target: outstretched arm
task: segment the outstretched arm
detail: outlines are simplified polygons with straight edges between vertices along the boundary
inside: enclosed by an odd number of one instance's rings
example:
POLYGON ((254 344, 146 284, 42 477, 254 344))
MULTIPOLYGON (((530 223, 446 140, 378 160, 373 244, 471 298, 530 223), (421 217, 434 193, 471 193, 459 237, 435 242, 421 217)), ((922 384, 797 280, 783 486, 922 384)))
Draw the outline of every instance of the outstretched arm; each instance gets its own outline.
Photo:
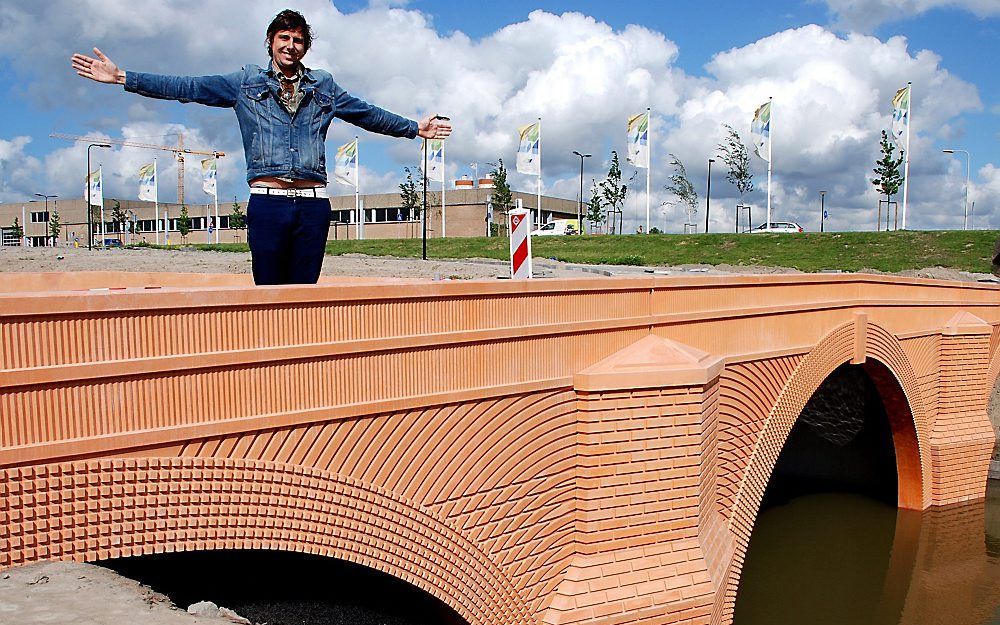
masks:
POLYGON ((337 117, 370 131, 391 136, 412 138, 416 136, 429 139, 443 139, 450 135, 452 127, 449 120, 434 115, 416 122, 383 109, 351 95, 340 87, 336 85, 335 99, 336 113, 337 117))
POLYGON ((79 76, 107 84, 125 84, 125 72, 120 68, 96 47, 92 50, 98 58, 94 58, 78 53, 73 55, 71 59, 72 66, 79 76))
POLYGON ((133 72, 126 72, 118 67, 115 63, 95 47, 93 50, 97 58, 90 57, 82 54, 74 54, 71 60, 72 66, 79 76, 103 83, 125 85, 125 90, 149 97, 199 103, 211 106, 228 107, 234 106, 241 81, 242 72, 225 75, 195 77, 181 76, 171 76, 133 72))

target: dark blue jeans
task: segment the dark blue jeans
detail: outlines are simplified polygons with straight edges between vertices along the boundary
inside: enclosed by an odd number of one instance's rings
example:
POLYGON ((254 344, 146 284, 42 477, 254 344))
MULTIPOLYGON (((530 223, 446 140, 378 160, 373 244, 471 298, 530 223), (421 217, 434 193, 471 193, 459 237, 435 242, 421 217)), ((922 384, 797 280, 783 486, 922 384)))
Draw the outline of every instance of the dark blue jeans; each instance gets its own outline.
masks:
POLYGON ((252 256, 252 268, 255 284, 260 285, 289 284, 315 284, 320 274, 329 227, 331 210, 329 200, 324 198, 292 198, 264 195, 250 195, 247 213, 248 241, 252 256))

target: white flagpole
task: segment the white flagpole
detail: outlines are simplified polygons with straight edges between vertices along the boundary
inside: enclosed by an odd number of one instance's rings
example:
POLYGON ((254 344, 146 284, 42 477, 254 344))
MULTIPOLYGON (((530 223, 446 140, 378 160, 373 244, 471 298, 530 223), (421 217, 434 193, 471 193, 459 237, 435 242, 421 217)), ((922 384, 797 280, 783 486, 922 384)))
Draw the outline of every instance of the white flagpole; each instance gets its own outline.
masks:
POLYGON ((445 179, 446 181, 445 168, 445 152, 444 143, 443 140, 441 149, 442 153, 442 159, 441 163, 442 173, 441 189, 442 191, 441 195, 442 201, 442 238, 446 237, 446 202, 445 198, 446 186, 445 179))
POLYGON ((772 142, 774 126, 774 120, 773 97, 769 97, 769 102, 768 141, 768 178, 767 201, 767 223, 766 227, 770 229, 771 221, 771 212, 772 208, 771 201, 771 186, 773 159, 772 142))
POLYGON ((155 228, 156 244, 161 245, 160 228, 160 223, 158 201, 158 183, 157 160, 154 156, 154 200, 155 222, 155 228))
POLYGON ((26 207, 22 203, 21 228, 22 231, 20 243, 21 247, 27 247, 27 243, 28 239, 27 235, 26 216, 26 207))
POLYGON ((365 216, 360 204, 360 147, 357 135, 355 139, 356 147, 356 205, 356 214, 358 217, 358 231, 357 236, 359 240, 364 238, 364 230, 365 216))
POLYGON ((105 218, 104 214, 103 183, 103 174, 102 165, 99 165, 99 179, 101 182, 101 206, 100 210, 101 228, 101 247, 106 248, 105 218))
POLYGON ((912 82, 908 80, 908 102, 906 132, 906 142, 904 163, 904 167, 902 221, 902 229, 906 230, 906 221, 908 197, 908 184, 909 180, 908 171, 910 156, 910 129, 912 122, 912 106, 913 102, 912 95, 912 82))
POLYGON ((542 160, 541 123, 541 117, 538 117, 538 156, 539 160, 538 167, 537 188, 536 199, 536 227, 540 227, 541 223, 541 188, 542 178, 541 174, 542 160))
POLYGON ((646 227, 645 231, 647 235, 650 230, 650 189, 651 167, 652 146, 651 119, 651 108, 647 106, 647 165, 646 188, 646 227))
POLYGON ((215 242, 217 245, 220 241, 219 235, 220 225, 218 198, 218 161, 216 156, 214 160, 216 174, 215 177, 215 192, 214 196, 215 212, 214 226, 215 236, 215 242))

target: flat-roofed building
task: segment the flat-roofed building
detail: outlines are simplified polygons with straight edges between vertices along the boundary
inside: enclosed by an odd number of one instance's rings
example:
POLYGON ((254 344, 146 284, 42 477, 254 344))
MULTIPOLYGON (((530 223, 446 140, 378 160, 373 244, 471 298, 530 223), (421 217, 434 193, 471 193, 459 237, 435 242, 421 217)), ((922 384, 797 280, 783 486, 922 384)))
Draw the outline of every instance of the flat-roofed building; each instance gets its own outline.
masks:
MULTIPOLYGON (((146 201, 105 198, 102 229, 99 207, 93 206, 93 243, 101 246, 102 239, 130 244, 142 242, 168 244, 219 242, 246 242, 246 230, 233 228, 234 202, 220 203, 217 224, 214 204, 187 204, 190 230, 186 237, 181 237, 178 225, 182 206, 175 203, 155 203, 146 201), (113 218, 116 201, 124 219, 119 223, 113 218)), ((85 199, 55 199, 48 202, 48 211, 41 200, 0 204, 0 243, 5 246, 87 245, 88 224, 85 199), (60 225, 58 237, 51 237, 50 222, 56 214, 60 225), (23 230, 24 239, 17 239, 13 226, 15 218, 23 230)), ((364 194, 359 198, 364 214, 364 224, 359 223, 361 215, 356 209, 354 195, 330 197, 331 213, 329 240, 367 238, 421 238, 421 221, 403 207, 400 193, 364 194)), ((486 236, 491 197, 494 190, 490 178, 484 178, 477 185, 468 179, 459 179, 445 192, 443 209, 440 184, 428 189, 428 236, 432 238, 486 236)), ((578 204, 575 200, 541 196, 541 222, 546 223, 555 219, 576 219, 578 204)), ((515 191, 511 195, 534 214, 537 206, 537 195, 515 191)), ((498 209, 492 212, 492 223, 500 224, 504 218, 498 209)), ((247 202, 235 202, 242 214, 246 216, 247 202)))

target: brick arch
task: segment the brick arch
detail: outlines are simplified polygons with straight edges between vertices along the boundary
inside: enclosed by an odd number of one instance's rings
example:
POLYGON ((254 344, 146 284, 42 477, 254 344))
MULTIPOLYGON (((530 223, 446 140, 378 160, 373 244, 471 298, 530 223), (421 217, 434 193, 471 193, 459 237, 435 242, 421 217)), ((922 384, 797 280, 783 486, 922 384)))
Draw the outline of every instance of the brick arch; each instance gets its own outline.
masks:
POLYGON ((930 416, 920 391, 916 374, 898 339, 885 329, 869 322, 864 324, 847 323, 831 331, 801 361, 785 384, 758 436, 735 500, 729 526, 734 540, 735 552, 726 572, 721 602, 715 606, 718 622, 731 622, 740 575, 756 517, 768 482, 786 440, 805 405, 821 384, 835 369, 857 357, 857 331, 863 331, 866 361, 864 366, 878 389, 889 415, 896 450, 900 506, 921 509, 930 503, 930 416))
POLYGON ((525 624, 533 622, 525 604, 504 574, 477 547, 458 532, 417 505, 379 487, 348 477, 293 465, 257 461, 190 458, 145 458, 86 461, 0 470, 0 492, 9 498, 10 547, 0 551, 0 568, 38 559, 90 561, 165 552, 216 549, 268 549, 303 552, 342 559, 376 569, 415 585, 452 608, 471 624, 525 624))
POLYGON ((987 383, 986 388, 987 395, 984 400, 984 405, 988 405, 990 397, 1000 375, 1000 347, 996 338, 999 334, 996 328, 991 336, 990 355, 990 362, 986 379, 987 383))

